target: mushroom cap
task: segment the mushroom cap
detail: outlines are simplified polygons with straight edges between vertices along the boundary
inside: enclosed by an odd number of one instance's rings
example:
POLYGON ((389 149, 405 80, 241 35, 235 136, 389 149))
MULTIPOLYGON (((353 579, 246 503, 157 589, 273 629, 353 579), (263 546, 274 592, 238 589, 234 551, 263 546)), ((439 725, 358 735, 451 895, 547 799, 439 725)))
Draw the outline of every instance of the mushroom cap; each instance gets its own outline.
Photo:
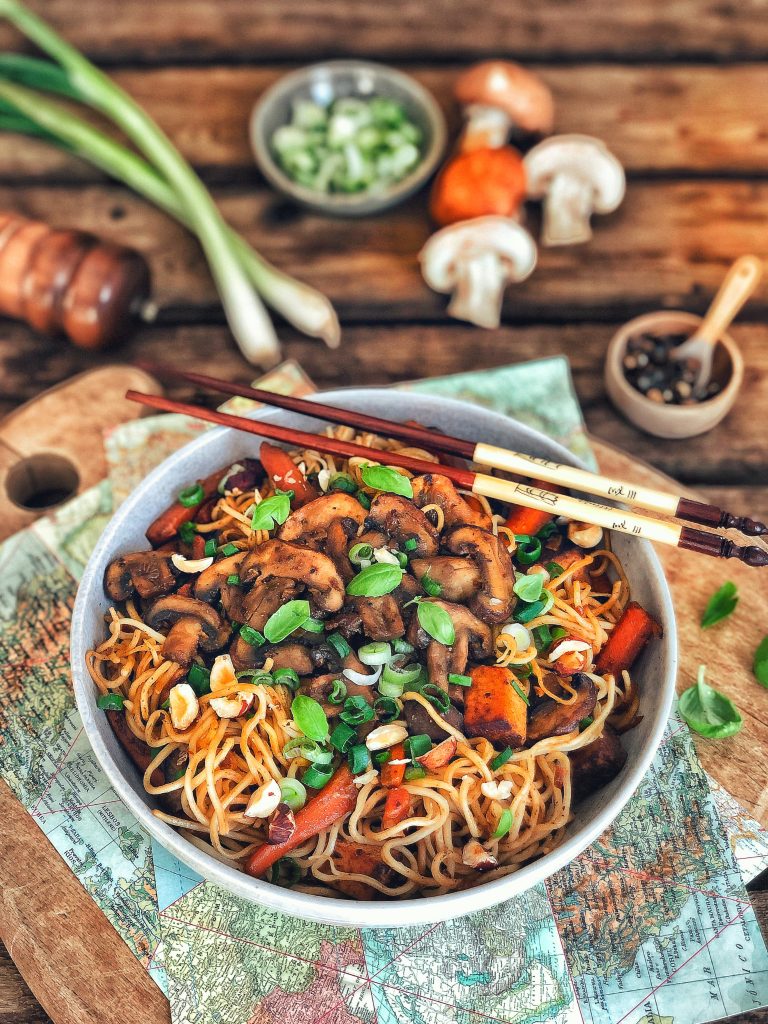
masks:
POLYGON ((197 599, 174 594, 159 598, 146 612, 146 622, 152 628, 162 631, 174 625, 181 619, 195 620, 200 625, 202 638, 201 645, 205 650, 212 650, 223 644, 230 630, 213 607, 197 599))
POLYGON ((480 217, 450 225, 437 232, 426 242, 419 255, 423 275, 428 285, 436 291, 444 293, 451 292, 457 280, 457 269, 462 258, 471 259, 483 252, 494 252, 502 258, 509 269, 509 280, 519 282, 530 276, 536 264, 537 251, 535 242, 527 230, 513 218, 489 216, 480 217))
POLYGON ((470 67, 457 78, 454 87, 454 95, 461 105, 479 104, 496 107, 504 111, 513 123, 526 132, 546 134, 552 130, 554 115, 554 105, 551 91, 539 76, 514 63, 503 61, 484 61, 470 67))
POLYGON ((537 199, 545 196, 554 175, 567 172, 591 184, 593 189, 593 209, 595 213, 606 214, 612 212, 620 205, 626 190, 626 182, 624 170, 620 162, 600 139, 578 133, 554 136, 539 143, 528 152, 524 158, 529 197, 537 199))

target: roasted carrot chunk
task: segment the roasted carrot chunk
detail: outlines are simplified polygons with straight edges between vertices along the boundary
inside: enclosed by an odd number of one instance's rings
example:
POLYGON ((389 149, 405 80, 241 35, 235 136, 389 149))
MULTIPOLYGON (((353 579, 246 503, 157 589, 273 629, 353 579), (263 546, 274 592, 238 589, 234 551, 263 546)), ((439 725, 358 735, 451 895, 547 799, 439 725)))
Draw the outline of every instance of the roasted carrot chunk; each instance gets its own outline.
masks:
POLYGON ((276 488, 282 491, 293 490, 292 507, 297 508, 318 497, 318 493, 306 479, 302 472, 284 450, 267 442, 263 442, 260 447, 260 459, 263 466, 276 488))
MULTIPOLYGON (((159 547, 176 536, 183 523, 192 521, 196 518, 202 503, 189 507, 185 506, 177 501, 162 513, 149 527, 146 532, 147 539, 154 548, 159 547)), ((215 493, 224 471, 219 470, 200 482, 203 492, 203 501, 215 493)))
POLYGON ((464 721, 466 734, 471 737, 482 736, 494 743, 515 748, 522 746, 526 740, 527 706, 512 684, 513 673, 504 666, 478 666, 471 671, 472 684, 468 689, 465 696, 464 721))
MULTIPOLYGON (((523 535, 534 536, 554 518, 553 514, 521 506, 511 505, 508 516, 504 524, 509 529, 516 535, 523 535)), ((531 486, 539 488, 556 493, 561 493, 563 489, 557 485, 536 479, 530 481, 531 486)))
POLYGON ((295 815, 296 828, 291 837, 284 843, 273 845, 266 843, 252 853, 245 866, 246 872, 255 877, 260 877, 279 859, 354 810, 358 794, 358 790, 351 771, 347 765, 342 765, 335 773, 325 787, 307 802, 295 815))
POLYGON ((407 789, 401 785, 390 790, 386 799, 381 822, 382 831, 390 828, 409 816, 411 812, 411 798, 407 789))
POLYGON ((627 606, 621 618, 612 630, 606 643, 598 655, 595 665, 596 671, 601 674, 612 674, 617 677, 623 670, 629 670, 651 637, 660 637, 662 633, 661 625, 637 603, 632 601, 627 606))
POLYGON ((400 786, 403 781, 406 764, 392 764, 391 761, 403 760, 406 756, 403 744, 396 744, 391 750, 391 759, 383 765, 381 769, 380 776, 381 784, 386 787, 390 788, 400 786))

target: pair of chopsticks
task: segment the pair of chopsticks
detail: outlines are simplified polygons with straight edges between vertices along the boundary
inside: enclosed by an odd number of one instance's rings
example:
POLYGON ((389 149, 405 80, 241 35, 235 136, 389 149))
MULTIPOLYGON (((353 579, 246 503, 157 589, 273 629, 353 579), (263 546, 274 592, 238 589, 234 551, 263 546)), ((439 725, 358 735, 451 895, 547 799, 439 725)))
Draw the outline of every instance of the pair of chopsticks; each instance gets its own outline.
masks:
MULTIPOLYGON (((396 452, 379 452, 353 443, 129 390, 125 397, 158 410, 179 413, 281 442, 341 456, 385 459, 386 463, 418 474, 435 473, 476 494, 606 528, 636 537, 722 558, 736 558, 754 567, 768 566, 768 550, 754 545, 739 545, 721 535, 546 490, 534 484, 511 481, 454 466, 431 462, 396 452)), ((711 505, 480 442, 468 441, 415 425, 399 423, 362 413, 300 398, 278 394, 171 367, 142 363, 142 367, 162 378, 186 381, 228 395, 235 395, 312 417, 411 442, 420 446, 458 456, 484 466, 496 468, 643 508, 660 512, 676 518, 720 528, 733 528, 752 536, 768 533, 767 525, 746 517, 738 517, 711 505)))

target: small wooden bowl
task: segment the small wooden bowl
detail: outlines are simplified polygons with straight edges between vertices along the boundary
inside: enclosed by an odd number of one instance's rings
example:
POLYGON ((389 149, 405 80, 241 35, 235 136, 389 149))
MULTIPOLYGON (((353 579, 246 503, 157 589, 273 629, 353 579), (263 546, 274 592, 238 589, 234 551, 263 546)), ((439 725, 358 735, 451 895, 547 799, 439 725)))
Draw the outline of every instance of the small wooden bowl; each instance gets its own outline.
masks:
POLYGON ((723 385, 721 392, 713 398, 687 406, 661 404, 648 399, 631 385, 626 378, 623 367, 629 337, 646 332, 659 334, 682 333, 693 334, 701 321, 701 317, 683 311, 658 311, 637 317, 623 325, 610 341, 606 356, 604 379, 608 394, 615 407, 636 426, 650 434, 664 438, 677 439, 695 436, 706 432, 718 424, 727 414, 735 402, 743 380, 744 371, 743 360, 737 345, 730 335, 724 334, 720 339, 714 356, 713 377, 723 385))

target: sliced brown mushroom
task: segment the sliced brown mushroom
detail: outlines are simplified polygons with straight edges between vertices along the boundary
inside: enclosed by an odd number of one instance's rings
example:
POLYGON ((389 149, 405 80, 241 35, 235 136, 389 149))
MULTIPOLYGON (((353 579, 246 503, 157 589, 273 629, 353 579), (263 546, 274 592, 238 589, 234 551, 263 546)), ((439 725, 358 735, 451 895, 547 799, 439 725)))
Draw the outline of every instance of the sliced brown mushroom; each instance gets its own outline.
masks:
POLYGON ((498 538, 488 531, 472 526, 455 527, 446 537, 446 546, 452 553, 470 557, 479 571, 482 580, 481 585, 470 599, 469 605, 478 617, 489 623, 503 623, 508 619, 514 607, 515 600, 513 590, 515 579, 511 557, 498 538))
POLYGON ((214 608, 195 598, 171 595, 159 598, 149 609, 145 617, 146 623, 152 628, 167 635, 161 653, 168 660, 187 667, 199 649, 211 652, 219 649, 226 643, 230 630, 228 624, 224 622, 214 608))
POLYGON ((581 721, 591 715, 597 700, 597 689, 591 678, 584 673, 577 673, 568 681, 576 692, 575 699, 565 704, 546 697, 530 711, 528 720, 527 741, 529 745, 533 744, 546 737, 564 735, 578 728, 581 721))
POLYGON ((330 523, 341 518, 351 519, 360 528, 366 516, 366 511, 357 499, 349 494, 341 492, 328 494, 311 501, 291 513, 278 532, 278 536, 282 541, 299 543, 308 547, 318 547, 324 544, 330 523))
POLYGON ((455 556, 436 556, 431 558, 421 559, 413 559, 410 564, 417 579, 421 579, 426 575, 441 587, 441 596, 446 600, 453 602, 467 602, 481 586, 482 580, 478 567, 471 559, 455 556))
POLYGON ((215 562, 198 576, 194 584, 194 596, 205 603, 212 604, 219 598, 229 619, 239 622, 246 621, 246 616, 243 610, 243 600, 244 596, 242 588, 228 583, 228 578, 232 575, 237 575, 246 554, 244 550, 215 562))
POLYGON ((412 551, 414 557, 427 557, 437 553, 439 538, 436 530, 423 513, 409 499, 394 494, 380 493, 374 499, 365 522, 366 528, 374 528, 382 531, 402 548, 408 542, 416 541, 416 546, 412 551))
POLYGON ((239 634, 229 651, 234 666, 237 671, 262 668, 268 659, 272 659, 273 669, 284 668, 292 669, 300 676, 310 676, 314 670, 314 666, 309 648, 299 643, 293 642, 283 643, 277 646, 264 645, 257 647, 247 644, 239 634))
POLYGON ((332 561, 345 583, 349 582, 356 573, 349 559, 348 552, 353 539, 356 535, 359 524, 353 518, 345 517, 331 521, 328 527, 325 543, 325 552, 332 561))
POLYGON ((590 744, 569 752, 571 767, 571 779, 574 801, 577 802, 599 789, 616 777, 627 761, 627 752, 622 745, 620 738, 610 725, 606 724, 601 735, 590 744))
MULTIPOLYGON (((443 729, 438 724, 421 704, 413 700, 406 700, 404 704, 403 713, 411 735, 426 734, 435 742, 440 742, 450 735, 443 729)), ((462 712, 452 704, 447 712, 440 715, 447 723, 460 732, 464 733, 464 721, 462 712)))
POLYGON ((243 622, 262 633, 267 621, 282 605, 296 598, 301 589, 299 584, 294 580, 282 578, 258 579, 242 600, 243 622))
MULTIPOLYGON (((485 512, 474 508, 458 494, 453 484, 448 478, 438 474, 426 474, 415 478, 412 482, 415 504, 420 508, 432 504, 439 506, 443 513, 446 527, 457 525, 471 525, 486 529, 491 529, 491 520, 485 512)), ((422 552, 416 553, 421 556, 422 552)))
POLYGON ((252 550, 242 564, 240 576, 243 583, 251 583, 258 579, 267 580, 274 578, 291 579, 305 586, 315 607, 321 612, 328 613, 338 611, 344 603, 345 592, 344 583, 332 560, 324 554, 277 539, 272 539, 252 550))
POLYGON ((176 587, 177 579, 169 553, 147 550, 127 554, 119 557, 111 562, 105 571, 104 580, 104 590, 112 601, 125 601, 136 596, 146 599, 168 593, 176 587))
POLYGON ((464 674, 471 655, 473 661, 480 662, 493 655, 493 638, 489 626, 478 618, 465 606, 439 600, 430 601, 443 608, 451 616, 456 636, 453 645, 449 647, 430 637, 419 625, 418 618, 414 616, 409 627, 408 638, 411 643, 420 648, 427 647, 427 667, 430 682, 449 692, 448 674, 464 674))
POLYGON ((353 602, 360 616, 362 628, 367 637, 375 641, 385 641, 394 639, 402 636, 405 629, 398 602, 392 594, 372 598, 366 597, 354 598, 353 602))

